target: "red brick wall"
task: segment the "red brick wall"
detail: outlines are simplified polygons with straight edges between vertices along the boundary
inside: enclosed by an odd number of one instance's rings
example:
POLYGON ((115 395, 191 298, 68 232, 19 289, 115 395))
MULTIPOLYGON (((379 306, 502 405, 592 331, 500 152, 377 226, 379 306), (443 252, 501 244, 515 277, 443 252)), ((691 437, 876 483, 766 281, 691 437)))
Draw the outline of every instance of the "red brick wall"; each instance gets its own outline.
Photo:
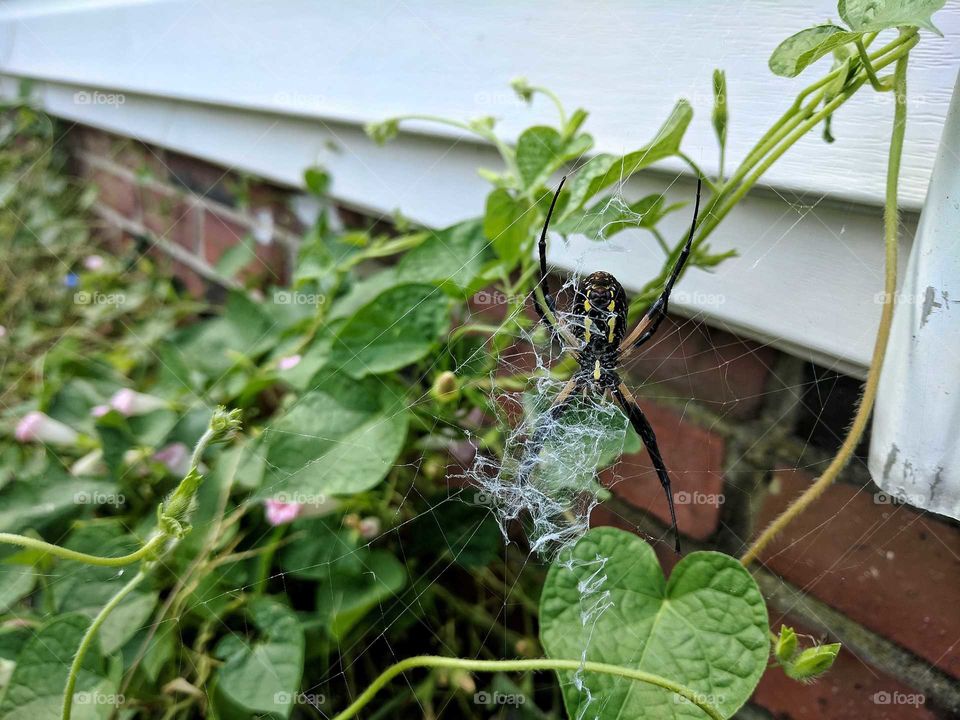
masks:
MULTIPOLYGON (((927 718, 960 716, 960 528, 954 523, 877 497, 861 460, 855 460, 836 485, 765 552, 755 572, 770 602, 772 624, 787 623, 823 641, 841 640, 845 646, 832 673, 808 686, 791 681, 775 670, 767 673, 743 717, 787 718, 927 718)), ((655 343, 628 369, 628 378, 658 434, 663 455, 672 475, 679 523, 687 550, 713 547, 735 555, 823 469, 848 424, 859 384, 764 346, 693 321, 676 319, 665 322, 655 343)), ((101 186, 97 207, 109 236, 119 241, 132 235, 145 237, 176 257, 175 271, 190 291, 199 295, 209 289, 222 254, 256 229, 270 237, 257 245, 257 257, 242 274, 245 281, 271 284, 285 281, 301 227, 287 207, 293 189, 276 188, 202 161, 86 128, 75 128, 70 137, 79 172, 101 186), (273 233, 263 231, 265 217, 270 219, 273 233)), ((665 568, 675 564, 664 496, 645 452, 625 457, 602 476, 616 497, 595 511, 594 522, 630 528, 654 539, 665 568)))

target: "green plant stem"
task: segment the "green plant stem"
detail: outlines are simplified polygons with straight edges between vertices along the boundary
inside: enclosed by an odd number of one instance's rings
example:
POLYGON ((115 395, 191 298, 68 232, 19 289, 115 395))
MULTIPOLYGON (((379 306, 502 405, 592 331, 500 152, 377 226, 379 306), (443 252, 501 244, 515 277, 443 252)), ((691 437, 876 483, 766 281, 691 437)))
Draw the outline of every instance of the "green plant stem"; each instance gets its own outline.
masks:
MULTIPOLYGON (((825 87, 846 69, 841 67, 833 70, 816 82, 801 91, 788 109, 754 145, 735 172, 724 184, 717 196, 711 199, 704 211, 706 217, 711 217, 714 208, 724 200, 725 196, 737 187, 764 156, 777 146, 780 141, 791 133, 804 118, 809 117, 824 98, 826 93, 825 87)), ((913 39, 916 31, 910 31, 867 56, 875 61, 888 63, 887 55, 896 51, 913 39)))
POLYGON ((116 557, 102 557, 79 552, 40 540, 20 535, 8 533, 0 533, 0 542, 40 551, 66 560, 70 560, 92 565, 112 567, 122 567, 151 557, 155 551, 159 550, 168 538, 162 533, 154 535, 149 541, 136 551, 127 555, 116 557))
MULTIPOLYGON (((700 246, 729 212, 749 191, 772 164, 806 133, 838 108, 867 81, 865 73, 848 82, 844 91, 840 93, 818 113, 813 112, 825 97, 823 87, 835 77, 839 69, 828 74, 802 91, 791 106, 755 145, 734 173, 705 205, 701 212, 703 221, 699 224, 693 246, 695 250, 700 246), (803 102, 808 98, 809 102, 804 107, 803 102)), ((645 311, 654 294, 659 292, 682 246, 682 240, 669 254, 668 261, 661 272, 632 297, 629 310, 630 321, 634 323, 639 313, 645 311)), ((876 68, 882 68, 909 53, 918 40, 916 29, 910 29, 872 54, 876 68)), ((571 370, 575 366, 567 358, 560 365, 571 370)))
POLYGON ((863 42, 859 37, 855 42, 861 62, 872 86, 877 91, 882 92, 890 89, 881 82, 877 76, 863 42))
POLYGON ((685 153, 681 151, 678 155, 693 171, 696 176, 703 179, 704 183, 714 192, 717 192, 720 186, 715 182, 698 166, 696 162, 685 153))
MULTIPOLYGON (((723 199, 721 207, 716 207, 717 203, 712 203, 712 211, 707 212, 705 220, 698 229, 695 246, 702 242, 727 214, 747 193, 764 173, 798 140, 850 98, 867 80, 865 76, 860 76, 849 84, 846 88, 820 110, 801 123, 775 146, 733 192, 723 199)), ((918 39, 914 31, 908 31, 903 35, 908 39, 898 46, 896 50, 878 62, 876 67, 880 68, 906 57, 918 39)))
POLYGON ((109 600, 96 616, 91 624, 87 629, 75 654, 69 671, 63 697, 62 714, 62 720, 70 720, 72 710, 73 696, 79 672, 85 656, 95 637, 96 633, 109 615, 126 596, 130 594, 146 577, 146 569, 142 569, 109 600))
POLYGON ((558 112, 559 118, 559 124, 562 130, 565 130, 567 126, 567 118, 565 110, 559 96, 553 91, 548 88, 540 86, 530 86, 530 91, 534 92, 538 92, 549 98, 555 106, 558 112))
POLYGON ((895 112, 889 152, 884 214, 885 234, 885 261, 884 302, 869 372, 855 418, 841 447, 825 471, 809 488, 766 528, 740 559, 743 564, 748 565, 755 560, 767 545, 793 520, 822 495, 846 465, 860 441, 871 414, 876 395, 892 322, 897 275, 898 231, 899 218, 898 207, 898 183, 906 122, 906 76, 908 52, 898 57, 894 76, 895 112))
POLYGON ((519 177, 519 171, 517 167, 513 150, 493 132, 485 132, 467 123, 438 116, 423 114, 411 114, 396 117, 395 120, 399 121, 410 120, 436 123, 460 129, 490 142, 497 148, 503 160, 514 173, 519 177))
POLYGON ((683 697, 700 708, 713 720, 723 720, 723 715, 711 705, 703 701, 703 696, 684 686, 654 674, 609 664, 587 661, 543 658, 519 660, 474 660, 433 656, 416 656, 397 662, 382 673, 344 710, 335 716, 332 720, 346 720, 354 716, 373 699, 377 692, 396 676, 408 670, 419 667, 457 669, 474 672, 518 672, 551 670, 582 671, 621 677, 658 686, 683 697))

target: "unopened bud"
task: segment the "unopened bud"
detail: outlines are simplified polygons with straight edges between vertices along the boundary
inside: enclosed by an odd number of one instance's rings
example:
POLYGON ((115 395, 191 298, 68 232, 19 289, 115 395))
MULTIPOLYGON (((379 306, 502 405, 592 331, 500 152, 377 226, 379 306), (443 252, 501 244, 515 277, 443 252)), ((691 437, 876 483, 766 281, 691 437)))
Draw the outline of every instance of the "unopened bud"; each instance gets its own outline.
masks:
POLYGON ((790 661, 796 653, 798 642, 796 634, 792 628, 785 626, 781 626, 781 630, 773 649, 774 654, 778 661, 785 663, 790 661))
POLYGON ((434 399, 441 403, 448 403, 456 401, 459 397, 460 390, 459 381, 455 373, 451 371, 444 371, 437 376, 431 389, 431 394, 434 399))
POLYGON ((812 647, 804 650, 791 662, 783 663, 784 671, 787 676, 799 681, 812 681, 827 671, 832 666, 841 647, 840 642, 812 647))
POLYGON ((228 410, 223 406, 218 406, 214 412, 210 422, 210 427, 214 434, 212 442, 222 442, 231 439, 239 430, 241 426, 241 411, 238 409, 228 410))

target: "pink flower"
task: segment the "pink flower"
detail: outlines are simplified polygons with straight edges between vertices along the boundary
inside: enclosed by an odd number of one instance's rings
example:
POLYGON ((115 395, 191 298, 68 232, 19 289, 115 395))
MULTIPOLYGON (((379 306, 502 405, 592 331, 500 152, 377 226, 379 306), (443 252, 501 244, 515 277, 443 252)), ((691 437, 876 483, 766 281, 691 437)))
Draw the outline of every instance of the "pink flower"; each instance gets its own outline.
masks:
POLYGON ((176 476, 184 476, 190 469, 190 450, 183 442, 175 442, 168 445, 154 453, 153 460, 161 463, 166 466, 171 473, 176 476))
POLYGON ((290 503, 279 500, 271 499, 265 500, 266 517, 268 522, 273 526, 277 526, 289 523, 296 519, 300 514, 304 506, 299 503, 290 503))
POLYGON ((74 476, 81 476, 98 475, 104 473, 107 469, 102 461, 103 455, 103 450, 98 448, 85 455, 72 464, 70 470, 70 474, 74 476))
POLYGON ((20 442, 39 442, 57 445, 75 445, 79 437, 79 433, 70 427, 54 419, 39 411, 32 411, 22 418, 15 430, 15 438, 20 442))
POLYGON ((108 413, 112 408, 108 405, 104 404, 100 404, 93 407, 90 414, 94 417, 98 418, 108 413))
POLYGON ((102 257, 98 255, 89 255, 84 259, 83 264, 85 269, 96 272, 103 268, 105 263, 102 257))
POLYGON ((137 392, 131 389, 125 388, 115 392, 110 401, 110 406, 125 416, 138 416, 169 407, 167 402, 161 398, 146 394, 137 392))
POLYGON ((360 520, 357 528, 360 535, 363 539, 368 540, 374 539, 380 534, 381 526, 380 519, 374 516, 369 516, 360 520))
POLYGON ((298 365, 302 359, 300 354, 295 354, 290 356, 286 356, 279 359, 277 365, 280 370, 284 371, 292 369, 298 365))

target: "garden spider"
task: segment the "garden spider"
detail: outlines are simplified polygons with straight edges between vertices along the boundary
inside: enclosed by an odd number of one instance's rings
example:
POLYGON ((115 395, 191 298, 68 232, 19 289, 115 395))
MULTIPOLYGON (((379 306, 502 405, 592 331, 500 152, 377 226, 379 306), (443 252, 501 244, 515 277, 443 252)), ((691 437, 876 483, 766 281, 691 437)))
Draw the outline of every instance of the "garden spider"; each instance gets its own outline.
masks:
POLYGON ((680 554, 680 543, 669 475, 658 447, 654 431, 632 394, 619 377, 617 368, 653 336, 666 315, 670 293, 690 253, 696 225, 701 193, 701 179, 698 180, 695 208, 688 238, 666 282, 662 293, 631 332, 627 333, 628 305, 624 289, 614 276, 605 272, 593 272, 575 292, 573 306, 577 320, 568 327, 557 319, 555 302, 549 293, 546 259, 546 236, 552 214, 566 177, 564 177, 555 192, 539 239, 540 279, 532 294, 534 306, 542 322, 549 328, 554 339, 559 337, 578 362, 579 367, 555 398, 543 419, 526 442, 518 476, 521 483, 525 482, 542 450, 552 423, 562 416, 577 393, 596 393, 612 397, 625 413, 645 446, 667 498, 675 540, 675 551, 680 554))

